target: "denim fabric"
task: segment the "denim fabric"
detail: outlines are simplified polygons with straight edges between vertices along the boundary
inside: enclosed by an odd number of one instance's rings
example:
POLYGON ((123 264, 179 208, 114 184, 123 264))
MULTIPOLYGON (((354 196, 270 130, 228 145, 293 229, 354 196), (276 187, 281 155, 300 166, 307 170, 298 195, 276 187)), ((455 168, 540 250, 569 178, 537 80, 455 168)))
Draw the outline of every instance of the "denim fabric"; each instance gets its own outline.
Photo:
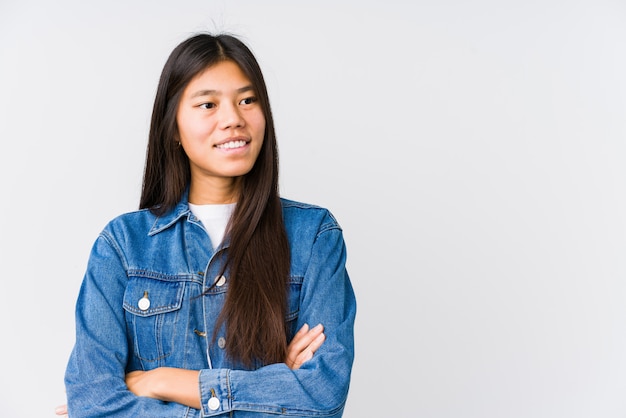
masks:
POLYGON ((259 365, 250 370, 229 361, 224 352, 224 329, 219 329, 212 344, 214 323, 223 305, 229 284, 228 273, 218 277, 228 249, 228 238, 213 252, 209 237, 201 223, 190 211, 185 197, 170 213, 158 218, 146 209, 117 217, 107 225, 94 244, 76 305, 76 341, 67 366, 65 378, 70 418, 85 417, 204 417, 224 415, 238 418, 282 415, 309 417, 341 417, 347 396, 354 355, 353 329, 356 310, 355 296, 345 267, 346 251, 340 226, 328 210, 315 206, 282 199, 284 219, 290 245, 291 262, 288 325, 290 339, 305 322, 312 326, 321 323, 325 326, 326 341, 313 357, 298 370, 292 371, 285 364, 259 365), (132 370, 150 370, 162 366, 201 370, 198 389, 202 399, 202 410, 133 395, 126 387, 123 376, 132 370))

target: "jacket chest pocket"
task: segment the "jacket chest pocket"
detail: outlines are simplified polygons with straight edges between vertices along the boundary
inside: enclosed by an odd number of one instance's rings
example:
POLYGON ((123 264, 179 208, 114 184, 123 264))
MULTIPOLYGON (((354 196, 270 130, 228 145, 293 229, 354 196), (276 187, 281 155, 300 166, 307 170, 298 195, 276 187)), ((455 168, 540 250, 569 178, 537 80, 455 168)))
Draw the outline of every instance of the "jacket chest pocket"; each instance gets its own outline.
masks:
POLYGON ((126 312, 126 322, 128 331, 129 343, 132 347, 134 353, 141 361, 150 362, 159 362, 169 356, 173 351, 177 332, 180 328, 180 314, 184 292, 184 282, 168 281, 142 277, 131 277, 125 290, 123 306, 126 312))

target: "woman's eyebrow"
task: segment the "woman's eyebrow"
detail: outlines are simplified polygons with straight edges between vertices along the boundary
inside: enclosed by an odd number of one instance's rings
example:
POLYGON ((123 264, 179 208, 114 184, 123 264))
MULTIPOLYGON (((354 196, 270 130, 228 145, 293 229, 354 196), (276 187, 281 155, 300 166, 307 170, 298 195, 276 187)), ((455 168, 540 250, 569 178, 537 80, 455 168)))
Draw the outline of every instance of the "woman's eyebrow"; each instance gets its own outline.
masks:
MULTIPOLYGON (((221 95, 221 91, 209 89, 205 89, 207 90, 200 90, 196 92, 191 95, 191 98, 201 97, 202 96, 206 96, 221 95)), ((252 85, 248 85, 237 89, 236 92, 238 94, 254 90, 253 86, 252 85)))
POLYGON ((204 96, 208 96, 217 95, 219 94, 217 90, 199 90, 192 94, 190 97, 193 98, 204 96))
POLYGON ((242 93, 250 91, 253 91, 254 89, 252 85, 248 85, 237 89, 237 93, 242 93))

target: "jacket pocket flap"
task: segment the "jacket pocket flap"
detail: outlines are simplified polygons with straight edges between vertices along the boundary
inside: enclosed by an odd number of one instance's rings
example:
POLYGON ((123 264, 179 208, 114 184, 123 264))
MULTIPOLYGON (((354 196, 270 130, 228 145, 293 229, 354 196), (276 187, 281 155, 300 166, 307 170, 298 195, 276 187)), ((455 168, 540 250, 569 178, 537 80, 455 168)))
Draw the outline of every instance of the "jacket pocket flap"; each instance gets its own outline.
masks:
POLYGON ((168 281, 142 277, 131 277, 125 290, 123 306, 125 310, 133 314, 146 317, 158 314, 170 312, 180 309, 182 302, 184 291, 184 282, 168 281))

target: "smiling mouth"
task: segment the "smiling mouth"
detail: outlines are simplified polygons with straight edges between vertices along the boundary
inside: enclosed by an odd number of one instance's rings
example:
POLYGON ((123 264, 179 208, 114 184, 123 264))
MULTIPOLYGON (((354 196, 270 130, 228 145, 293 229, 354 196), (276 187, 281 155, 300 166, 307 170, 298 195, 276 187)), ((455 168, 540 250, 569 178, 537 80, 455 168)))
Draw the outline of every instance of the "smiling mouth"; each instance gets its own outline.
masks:
POLYGON ((243 140, 235 140, 237 141, 232 141, 221 144, 215 145, 216 148, 221 149, 232 149, 244 147, 247 143, 247 141, 243 140))

